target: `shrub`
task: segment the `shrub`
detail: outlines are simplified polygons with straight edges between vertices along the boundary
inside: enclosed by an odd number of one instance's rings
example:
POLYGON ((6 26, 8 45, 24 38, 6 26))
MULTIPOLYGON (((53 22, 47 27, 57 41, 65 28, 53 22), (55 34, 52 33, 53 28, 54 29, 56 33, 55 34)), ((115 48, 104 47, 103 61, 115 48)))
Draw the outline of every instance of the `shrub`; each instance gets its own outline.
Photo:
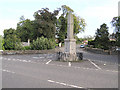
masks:
POLYGON ((4 39, 2 39, 2 50, 5 50, 4 45, 4 39))
POLYGON ((31 50, 31 47, 29 46, 24 46, 23 49, 26 50, 31 50))
POLYGON ((17 42, 15 46, 14 50, 23 50, 23 46, 22 46, 21 42, 17 42))
POLYGON ((31 45, 31 49, 36 50, 43 50, 55 48, 55 40, 53 39, 49 39, 45 38, 42 36, 41 38, 37 38, 35 41, 34 39, 31 45))
POLYGON ((5 50, 20 50, 21 48, 20 39, 16 37, 18 36, 15 35, 11 35, 7 36, 4 40, 4 46, 5 50))
POLYGON ((94 46, 95 45, 95 41, 93 40, 89 40, 88 43, 88 45, 93 45, 94 46))

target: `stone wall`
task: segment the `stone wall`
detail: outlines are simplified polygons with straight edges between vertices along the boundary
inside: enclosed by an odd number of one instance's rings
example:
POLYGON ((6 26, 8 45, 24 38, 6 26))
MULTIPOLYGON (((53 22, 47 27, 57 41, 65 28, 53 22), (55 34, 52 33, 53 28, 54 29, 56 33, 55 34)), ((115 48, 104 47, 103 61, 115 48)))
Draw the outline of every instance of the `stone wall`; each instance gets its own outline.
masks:
POLYGON ((117 52, 112 52, 114 51, 100 49, 96 48, 92 48, 86 47, 85 50, 95 53, 99 54, 110 55, 117 55, 117 52))
POLYGON ((76 54, 72 54, 64 52, 57 52, 57 60, 64 61, 76 61, 83 60, 83 53, 77 52, 76 54))
POLYGON ((20 54, 43 54, 56 53, 56 50, 54 49, 50 50, 6 50, 1 52, 1 54, 5 55, 9 55, 20 54))

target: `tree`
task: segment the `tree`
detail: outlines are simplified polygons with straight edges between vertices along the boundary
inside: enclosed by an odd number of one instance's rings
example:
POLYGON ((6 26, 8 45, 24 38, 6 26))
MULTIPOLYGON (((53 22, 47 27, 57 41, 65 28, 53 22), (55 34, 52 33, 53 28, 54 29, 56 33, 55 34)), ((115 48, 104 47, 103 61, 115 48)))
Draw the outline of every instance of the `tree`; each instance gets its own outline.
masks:
POLYGON ((20 46, 20 40, 17 35, 16 32, 16 30, 11 28, 9 29, 4 30, 4 46, 5 50, 12 50, 19 49, 21 48, 17 46, 20 46))
POLYGON ((55 38, 56 27, 57 17, 56 17, 58 14, 60 9, 56 10, 55 9, 53 13, 48 11, 50 10, 47 8, 42 8, 42 10, 38 10, 38 11, 34 13, 35 21, 37 27, 36 28, 37 31, 39 35, 38 37, 44 36, 46 38, 55 38))
POLYGON ((98 48, 105 49, 105 50, 109 49, 109 40, 108 36, 109 34, 107 25, 105 23, 101 25, 99 30, 98 28, 97 30, 95 40, 95 47, 98 48))
POLYGON ((26 42, 29 40, 27 39, 31 39, 31 40, 35 39, 35 33, 34 29, 35 31, 34 26, 34 21, 32 21, 28 19, 23 19, 23 17, 21 17, 22 19, 20 21, 17 25, 17 30, 16 28, 17 34, 19 37, 20 39, 21 37, 21 41, 26 42))
POLYGON ((80 17, 73 14, 74 22, 74 34, 76 35, 81 32, 84 32, 86 24, 85 21, 85 19, 81 18, 80 17))
POLYGON ((0 34, 0 50, 2 50, 2 46, 3 38, 0 34))
POLYGON ((60 42, 64 42, 64 39, 67 38, 67 22, 66 18, 62 15, 61 15, 58 20, 58 22, 56 26, 57 26, 57 30, 56 30, 59 41, 60 42))
POLYGON ((116 36, 115 34, 116 40, 116 45, 120 47, 120 16, 118 17, 114 17, 112 21, 111 22, 112 26, 115 27, 115 30, 116 34, 115 32, 116 36))
MULTIPOLYGON (((57 33, 59 42, 64 42, 64 40, 67 36, 67 16, 69 12, 74 12, 69 6, 63 5, 62 8, 62 12, 63 12, 61 16, 59 17, 57 25, 57 33)), ((73 14, 74 24, 74 35, 76 35, 81 32, 84 31, 86 24, 84 19, 79 17, 80 16, 75 16, 77 15, 73 14)))

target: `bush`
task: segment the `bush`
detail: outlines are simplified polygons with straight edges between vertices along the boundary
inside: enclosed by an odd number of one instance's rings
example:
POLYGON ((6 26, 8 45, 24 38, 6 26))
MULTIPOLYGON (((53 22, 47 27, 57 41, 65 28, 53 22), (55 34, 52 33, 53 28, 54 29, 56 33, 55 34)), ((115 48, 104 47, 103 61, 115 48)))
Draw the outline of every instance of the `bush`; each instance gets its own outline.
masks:
POLYGON ((54 40, 45 38, 43 36, 40 38, 35 39, 37 40, 33 40, 33 43, 31 45, 31 49, 36 50, 42 50, 51 49, 55 48, 55 40, 53 39, 54 40))
POLYGON ((3 40, 2 36, 0 36, 0 50, 2 50, 2 40, 3 40))
POLYGON ((17 42, 15 46, 15 49, 13 50, 23 50, 23 46, 22 46, 21 42, 17 42))
POLYGON ((93 40, 89 40, 88 43, 88 45, 93 45, 94 46, 95 45, 95 41, 93 40))
POLYGON ((31 47, 29 46, 25 46, 24 45, 23 50, 31 50, 31 47))
POLYGON ((2 39, 2 50, 5 50, 4 45, 4 39, 2 39))
POLYGON ((21 48, 20 39, 16 37, 18 36, 15 35, 9 35, 5 38, 4 39, 4 46, 5 50, 20 50, 21 48))

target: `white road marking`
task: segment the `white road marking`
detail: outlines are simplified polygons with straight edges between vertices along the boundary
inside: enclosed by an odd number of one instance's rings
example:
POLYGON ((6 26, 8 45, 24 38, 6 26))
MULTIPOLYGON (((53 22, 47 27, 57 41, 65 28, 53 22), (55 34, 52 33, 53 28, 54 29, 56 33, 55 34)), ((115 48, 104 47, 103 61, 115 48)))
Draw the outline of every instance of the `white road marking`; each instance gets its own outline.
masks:
POLYGON ((119 71, 111 70, 105 70, 108 71, 113 72, 117 72, 119 71))
POLYGON ((43 57, 38 57, 41 58, 45 58, 43 57))
POLYGON ((14 75, 15 72, 3 69, 2 71, 4 72, 13 73, 14 75))
POLYGON ((31 62, 31 60, 28 60, 28 62, 31 62))
POLYGON ((22 62, 22 60, 18 60, 21 62, 22 62))
MULTIPOLYGON (((61 67, 72 67, 77 69, 82 68, 82 69, 95 70, 100 70, 101 68, 90 60, 90 62, 98 69, 88 68, 82 67, 70 66, 68 65, 69 66, 65 65, 52 64, 48 64, 53 60, 50 60, 46 63, 40 63, 43 64, 47 64, 61 67)), ((24 60, 16 59, 17 60, 13 59, 13 60, 9 58, 2 58, 4 59, 10 61, 8 60, 13 61, 17 61, 24 62, 33 63, 40 64, 35 62, 34 62, 30 60, 26 61, 28 60, 24 60)), ((117 72, 118 74, 118 71, 116 70, 104 70, 106 71, 113 72, 117 72)), ((46 60, 45 59, 45 61, 46 61, 46 60)))
POLYGON ((68 62, 68 66, 71 67, 71 62, 68 62))
POLYGON ((35 58, 39 58, 37 57, 32 57, 35 58))
POLYGON ((84 88, 79 86, 67 84, 62 82, 52 81, 54 80, 48 80, 48 82, 54 83, 62 85, 71 87, 76 88, 84 88))
POLYGON ((92 64, 96 67, 96 68, 101 69, 99 66, 94 63, 89 59, 88 59, 91 63, 92 64))
POLYGON ((18 61, 15 59, 13 59, 13 61, 18 61))
POLYGON ((53 60, 48 60, 50 61, 46 62, 46 64, 48 64, 53 60))
POLYGON ((29 62, 26 60, 22 60, 22 62, 29 62))
POLYGON ((8 60, 11 60, 9 57, 8 60))
POLYGON ((43 57, 32 57, 37 59, 38 58, 45 58, 43 57))

